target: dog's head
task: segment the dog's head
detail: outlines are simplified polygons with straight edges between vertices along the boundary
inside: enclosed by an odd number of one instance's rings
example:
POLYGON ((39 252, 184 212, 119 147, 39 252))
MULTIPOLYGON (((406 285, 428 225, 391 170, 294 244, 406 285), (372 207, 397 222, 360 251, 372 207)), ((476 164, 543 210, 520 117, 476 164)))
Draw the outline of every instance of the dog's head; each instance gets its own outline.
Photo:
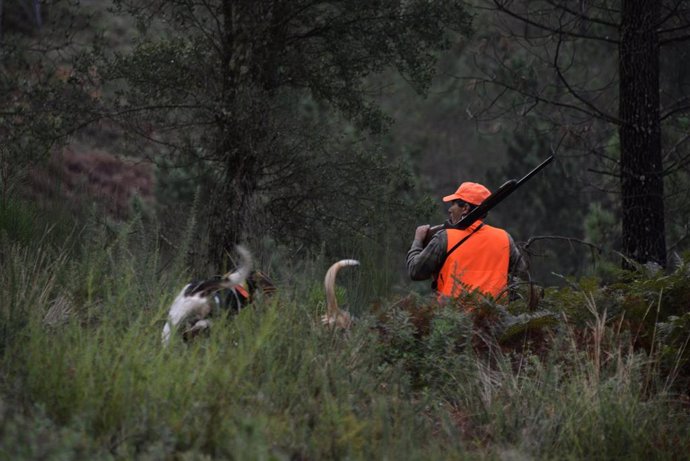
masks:
POLYGON ((258 295, 271 296, 276 292, 277 288, 269 277, 261 271, 256 270, 251 272, 244 283, 231 288, 224 289, 216 292, 211 299, 213 304, 213 311, 217 313, 225 313, 236 314, 248 304, 256 300, 258 295))
POLYGON ((272 295, 278 290, 270 277, 263 272, 258 270, 254 270, 247 279, 247 283, 249 294, 253 297, 254 293, 258 292, 270 297, 272 295))

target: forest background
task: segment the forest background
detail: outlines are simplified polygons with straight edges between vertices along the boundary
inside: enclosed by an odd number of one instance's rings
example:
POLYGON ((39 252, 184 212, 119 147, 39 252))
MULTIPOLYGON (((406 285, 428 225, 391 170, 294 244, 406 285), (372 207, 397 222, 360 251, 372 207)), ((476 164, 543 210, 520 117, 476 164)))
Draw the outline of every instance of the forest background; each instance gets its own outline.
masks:
POLYGON ((688 185, 690 11, 686 2, 422 1, 381 2, 237 1, 0 1, 3 105, 0 117, 0 228, 2 240, 2 449, 13 458, 45 456, 178 457, 322 458, 438 455, 501 457, 609 457, 615 454, 663 458, 688 448, 687 397, 690 284, 686 272, 689 218, 688 185), (468 179, 496 189, 506 180, 521 177, 551 154, 556 161, 490 213, 489 222, 507 229, 529 257, 531 281, 546 290, 539 300, 528 299, 535 290, 521 284, 511 306, 487 305, 477 321, 448 308, 427 313, 429 284, 408 281, 403 260, 418 224, 443 222, 446 210, 440 199, 468 179), (232 267, 235 243, 247 244, 260 268, 275 278, 283 297, 241 317, 208 342, 174 356, 161 351, 156 341, 169 301, 185 280, 224 272, 232 267), (361 267, 342 275, 340 296, 366 326, 388 332, 379 344, 361 330, 349 338, 322 331, 315 320, 323 309, 322 273, 330 263, 345 256, 361 260, 361 267), (420 329, 416 311, 430 314, 420 329))

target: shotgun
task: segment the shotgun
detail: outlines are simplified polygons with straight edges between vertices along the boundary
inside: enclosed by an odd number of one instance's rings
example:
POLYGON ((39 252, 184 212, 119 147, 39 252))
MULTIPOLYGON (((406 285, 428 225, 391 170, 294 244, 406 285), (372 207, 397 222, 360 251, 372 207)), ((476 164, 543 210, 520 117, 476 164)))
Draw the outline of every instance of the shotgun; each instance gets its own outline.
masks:
POLYGON ((549 164, 554 158, 552 154, 540 164, 519 180, 513 179, 508 180, 480 204, 462 218, 459 222, 454 225, 447 221, 445 223, 433 226, 430 228, 424 241, 424 246, 426 246, 434 235, 439 231, 445 228, 460 229, 465 229, 482 217, 490 210, 512 193, 519 187, 549 164))

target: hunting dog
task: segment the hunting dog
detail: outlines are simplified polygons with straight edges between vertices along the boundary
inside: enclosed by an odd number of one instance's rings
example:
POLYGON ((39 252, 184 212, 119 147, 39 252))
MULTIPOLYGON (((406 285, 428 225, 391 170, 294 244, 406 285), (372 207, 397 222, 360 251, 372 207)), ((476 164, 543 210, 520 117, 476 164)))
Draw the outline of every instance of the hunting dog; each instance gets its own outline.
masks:
POLYGON ((236 314, 250 302, 258 290, 268 295, 274 293, 276 288, 270 278, 261 271, 252 270, 253 263, 251 254, 245 247, 237 245, 237 251, 240 256, 240 262, 238 268, 222 276, 217 276, 204 280, 194 281, 186 285, 180 292, 170 306, 168 316, 161 335, 163 345, 167 346, 170 342, 171 336, 176 329, 181 329, 183 339, 187 341, 202 333, 209 331, 211 326, 211 317, 220 313, 236 314))
MULTIPOLYGON (((216 276, 209 279, 191 282, 184 286, 171 305, 161 336, 163 346, 169 345, 174 330, 182 329, 182 338, 186 341, 210 330, 212 317, 215 312, 237 313, 252 300, 254 293, 258 290, 268 295, 274 294, 276 288, 271 279, 262 272, 252 270, 252 256, 246 248, 237 245, 237 251, 240 256, 240 263, 237 269, 222 276, 216 276)), ((323 324, 331 328, 349 330, 354 319, 350 313, 339 308, 335 291, 336 276, 342 267, 359 265, 359 261, 352 259, 343 259, 330 266, 326 273, 324 281, 327 309, 321 320, 323 324)))

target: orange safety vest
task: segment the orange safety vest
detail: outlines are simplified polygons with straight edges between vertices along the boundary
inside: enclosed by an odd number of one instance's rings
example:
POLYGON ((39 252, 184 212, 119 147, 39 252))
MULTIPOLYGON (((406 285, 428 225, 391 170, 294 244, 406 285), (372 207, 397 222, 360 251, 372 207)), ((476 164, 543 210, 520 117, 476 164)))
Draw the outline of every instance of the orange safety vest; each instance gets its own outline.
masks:
POLYGON ((448 242, 446 252, 450 251, 458 242, 474 232, 467 240, 447 257, 436 279, 436 287, 439 295, 450 297, 457 297, 465 290, 471 291, 475 290, 497 297, 507 287, 510 250, 510 243, 508 235, 504 230, 489 226, 485 224, 478 228, 482 224, 479 220, 465 230, 455 229, 447 229, 448 242))

